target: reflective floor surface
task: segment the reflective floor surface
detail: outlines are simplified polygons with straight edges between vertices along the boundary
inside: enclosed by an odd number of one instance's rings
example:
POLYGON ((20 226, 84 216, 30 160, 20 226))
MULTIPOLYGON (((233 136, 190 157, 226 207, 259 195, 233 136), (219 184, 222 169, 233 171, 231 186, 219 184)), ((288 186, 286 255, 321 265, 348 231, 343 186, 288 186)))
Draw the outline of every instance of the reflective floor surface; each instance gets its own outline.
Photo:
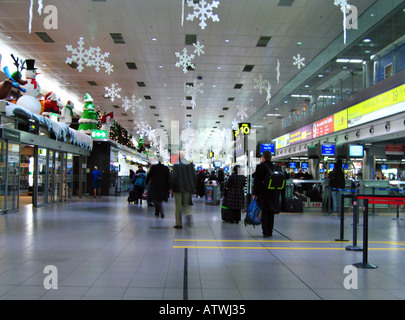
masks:
MULTIPOLYGON (((0 299, 59 300, 103 299, 168 300, 336 300, 405 299, 405 222, 402 211, 398 220, 395 213, 377 212, 369 217, 369 239, 368 262, 379 267, 375 269, 354 268, 352 264, 363 262, 363 251, 350 251, 345 248, 353 244, 352 215, 346 215, 344 235, 348 242, 334 241, 340 238, 338 217, 320 212, 284 213, 275 216, 275 230, 272 238, 263 238, 261 228, 223 222, 220 215, 220 207, 206 205, 203 199, 193 198, 193 226, 174 229, 174 198, 165 203, 165 219, 154 216, 154 208, 126 203, 126 196, 118 197, 84 198, 34 209, 30 206, 22 206, 19 212, 0 216, 0 299)), ((363 225, 360 217, 357 246, 363 248, 363 225)))

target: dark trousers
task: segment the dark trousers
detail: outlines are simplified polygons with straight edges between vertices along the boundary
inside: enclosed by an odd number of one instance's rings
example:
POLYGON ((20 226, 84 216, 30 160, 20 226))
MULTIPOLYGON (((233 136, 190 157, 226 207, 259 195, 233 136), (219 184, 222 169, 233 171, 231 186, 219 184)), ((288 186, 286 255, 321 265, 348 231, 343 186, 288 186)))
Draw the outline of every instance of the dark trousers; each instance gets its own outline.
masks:
POLYGON ((273 230, 274 226, 274 213, 271 213, 273 212, 263 210, 262 215, 262 225, 263 235, 272 235, 273 230))

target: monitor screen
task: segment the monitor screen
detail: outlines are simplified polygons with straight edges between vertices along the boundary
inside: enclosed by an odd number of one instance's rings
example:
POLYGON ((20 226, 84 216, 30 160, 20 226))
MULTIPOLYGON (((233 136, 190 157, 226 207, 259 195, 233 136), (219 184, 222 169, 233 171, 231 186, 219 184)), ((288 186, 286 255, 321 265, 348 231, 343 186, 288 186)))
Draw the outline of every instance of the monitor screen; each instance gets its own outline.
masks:
POLYGON ((220 168, 222 166, 222 162, 220 161, 215 161, 214 164, 215 169, 216 168, 220 168))
POLYGON ((270 152, 273 156, 275 153, 275 143, 261 143, 260 146, 261 153, 262 155, 264 151, 270 151, 270 152))
POLYGON ((304 169, 308 169, 309 167, 309 163, 305 162, 302 162, 301 164, 301 168, 304 169))
POLYGON ((364 146, 360 145, 350 145, 349 148, 349 156, 352 157, 356 157, 360 158, 364 157, 364 146))
POLYGON ((290 168, 294 169, 297 168, 297 163, 296 162, 292 162, 291 164, 290 162, 290 168))
POLYGON ((381 170, 388 170, 388 165, 381 165, 381 170))
POLYGON ((329 156, 334 157, 335 155, 336 145, 334 144, 322 144, 321 153, 322 156, 329 156))

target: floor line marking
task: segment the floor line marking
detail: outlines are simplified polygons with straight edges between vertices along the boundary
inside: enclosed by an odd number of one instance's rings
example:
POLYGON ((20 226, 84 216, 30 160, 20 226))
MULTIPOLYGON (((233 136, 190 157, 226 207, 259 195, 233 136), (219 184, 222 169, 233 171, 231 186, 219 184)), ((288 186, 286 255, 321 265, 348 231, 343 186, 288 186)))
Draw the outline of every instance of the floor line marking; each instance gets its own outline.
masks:
MULTIPOLYGON (((338 243, 335 241, 319 241, 313 240, 315 241, 307 240, 309 241, 303 240, 299 240, 295 241, 291 240, 228 240, 208 239, 174 239, 175 242, 221 242, 250 243, 338 243)), ((398 245, 405 245, 403 241, 394 242, 396 241, 369 241, 369 243, 374 243, 398 245)), ((362 240, 357 242, 362 243, 362 240)))
MULTIPOLYGON (((347 250, 344 248, 323 248, 311 247, 313 248, 307 247, 225 247, 205 246, 173 246, 174 249, 186 249, 184 248, 193 249, 228 249, 233 250, 231 249, 243 250, 241 249, 248 250, 347 250)), ((368 250, 373 251, 405 251, 405 248, 368 248, 368 250)))

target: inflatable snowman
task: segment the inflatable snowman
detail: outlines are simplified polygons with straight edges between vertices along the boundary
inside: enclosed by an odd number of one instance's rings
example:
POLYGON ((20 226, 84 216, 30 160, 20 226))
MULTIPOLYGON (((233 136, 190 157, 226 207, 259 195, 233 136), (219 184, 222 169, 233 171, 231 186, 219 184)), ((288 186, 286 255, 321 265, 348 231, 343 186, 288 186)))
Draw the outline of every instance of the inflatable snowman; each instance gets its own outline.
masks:
POLYGON ((36 98, 40 93, 41 89, 39 84, 37 83, 36 78, 37 72, 35 66, 35 60, 31 59, 26 59, 26 64, 25 77, 28 82, 26 85, 22 86, 26 91, 17 101, 17 105, 21 106, 33 113, 40 115, 42 107, 40 101, 36 98))
POLYGON ((73 112, 74 106, 73 102, 69 101, 68 101, 66 105, 63 108, 61 112, 61 116, 59 120, 61 122, 63 122, 69 125, 72 123, 73 116, 74 114, 73 112))

